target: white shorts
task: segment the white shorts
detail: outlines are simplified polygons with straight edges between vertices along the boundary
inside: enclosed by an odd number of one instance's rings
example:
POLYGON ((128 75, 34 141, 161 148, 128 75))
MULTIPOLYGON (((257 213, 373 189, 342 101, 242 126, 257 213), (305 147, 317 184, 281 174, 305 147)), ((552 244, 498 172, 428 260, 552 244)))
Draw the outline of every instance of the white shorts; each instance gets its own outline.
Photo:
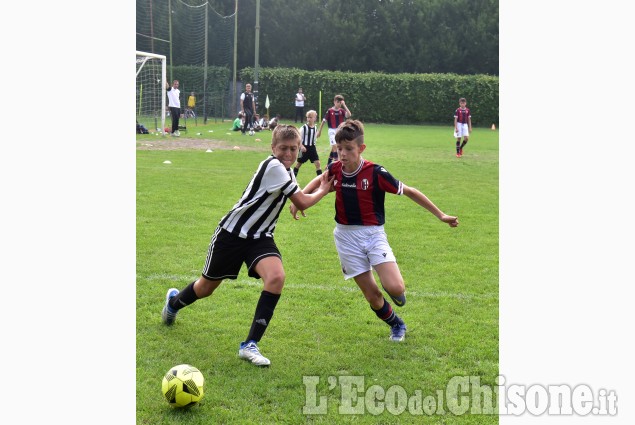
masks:
POLYGON ((454 132, 454 136, 455 138, 464 137, 468 137, 469 135, 469 127, 467 123, 463 124, 461 123, 457 123, 457 129, 459 130, 454 132))
POLYGON ((335 244, 339 257, 343 274, 345 279, 351 278, 371 270, 373 266, 387 262, 396 262, 396 259, 390 246, 383 226, 374 226, 346 225, 336 224, 334 231, 335 244))
POLYGON ((328 133, 330 145, 332 146, 336 145, 335 139, 335 135, 337 131, 337 129, 334 129, 328 128, 328 133))

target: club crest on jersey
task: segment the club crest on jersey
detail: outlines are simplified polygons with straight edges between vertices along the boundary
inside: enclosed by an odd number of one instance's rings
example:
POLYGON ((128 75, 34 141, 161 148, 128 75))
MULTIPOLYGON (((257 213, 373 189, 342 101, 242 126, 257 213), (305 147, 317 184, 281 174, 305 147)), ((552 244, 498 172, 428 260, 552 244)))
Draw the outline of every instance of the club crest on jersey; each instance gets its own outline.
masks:
POLYGON ((368 180, 364 178, 361 182, 361 186, 362 190, 367 190, 369 186, 369 184, 368 180))

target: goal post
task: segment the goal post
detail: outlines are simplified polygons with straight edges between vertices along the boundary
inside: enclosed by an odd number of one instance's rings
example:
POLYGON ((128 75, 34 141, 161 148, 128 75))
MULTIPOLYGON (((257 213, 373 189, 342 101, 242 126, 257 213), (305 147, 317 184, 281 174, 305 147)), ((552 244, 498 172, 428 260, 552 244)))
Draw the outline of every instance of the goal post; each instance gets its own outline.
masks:
POLYGON ((165 99, 166 93, 165 82, 167 81, 166 74, 166 56, 142 51, 136 51, 136 120, 151 132, 157 132, 164 136, 166 109, 166 104, 165 99))

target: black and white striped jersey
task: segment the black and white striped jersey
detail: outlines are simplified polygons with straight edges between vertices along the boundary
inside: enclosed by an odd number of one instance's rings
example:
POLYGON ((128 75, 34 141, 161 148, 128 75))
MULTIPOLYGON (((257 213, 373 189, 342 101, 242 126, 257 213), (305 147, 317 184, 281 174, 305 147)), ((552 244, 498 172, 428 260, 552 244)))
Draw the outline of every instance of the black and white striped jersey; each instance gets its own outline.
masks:
POLYGON ((263 237, 272 237, 280 213, 288 198, 300 190, 293 172, 286 169, 278 159, 272 155, 261 162, 253 177, 238 201, 228 213, 221 219, 219 226, 231 233, 242 238, 255 239, 263 237))
POLYGON ((315 126, 310 128, 308 124, 304 124, 300 131, 302 143, 305 147, 308 147, 315 144, 316 140, 316 136, 317 130, 315 126))

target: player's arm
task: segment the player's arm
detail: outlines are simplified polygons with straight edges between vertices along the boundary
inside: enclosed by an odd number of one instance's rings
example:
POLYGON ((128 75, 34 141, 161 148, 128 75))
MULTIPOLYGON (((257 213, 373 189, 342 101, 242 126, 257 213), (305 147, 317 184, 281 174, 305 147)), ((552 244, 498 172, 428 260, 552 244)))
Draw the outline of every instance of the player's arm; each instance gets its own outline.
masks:
POLYGON ((472 129, 471 116, 468 116, 468 124, 469 132, 472 133, 472 129))
POLYGON ((344 100, 342 100, 341 105, 342 107, 345 111, 345 118, 347 118, 348 119, 352 114, 350 110, 348 109, 347 105, 346 105, 344 100))
POLYGON ((306 188, 293 194, 290 198, 292 215, 297 219, 297 210, 302 211, 303 216, 304 215, 303 211, 318 203, 323 197, 329 193, 333 181, 333 177, 329 178, 328 171, 318 176, 310 183, 316 182, 312 191, 306 191, 306 188), (315 188, 317 185, 317 191, 315 188))
POLYGON ((459 223, 458 221, 458 217, 454 216, 450 216, 444 213, 425 195, 417 189, 406 185, 402 183, 403 185, 403 194, 421 206, 426 209, 436 217, 442 221, 450 225, 450 227, 457 227, 459 223))
MULTIPOLYGON (((320 195, 318 200, 313 204, 317 203, 320 199, 333 190, 332 184, 334 177, 330 177, 327 169, 326 171, 309 182, 302 191, 296 193, 296 195, 301 193, 305 196, 312 196, 319 192, 325 190, 326 192, 320 195)), ((290 206, 290 213, 296 221, 300 218, 297 215, 299 210, 304 217, 307 217, 303 210, 309 207, 304 208, 300 207, 291 197, 292 202, 290 206)))
POLYGON ((321 132, 324 124, 325 122, 325 120, 323 119, 320 124, 319 128, 316 134, 316 139, 320 137, 321 136, 321 132))
POLYGON ((457 121, 458 123, 458 117, 456 116, 454 116, 454 124, 455 132, 458 132, 457 121))

